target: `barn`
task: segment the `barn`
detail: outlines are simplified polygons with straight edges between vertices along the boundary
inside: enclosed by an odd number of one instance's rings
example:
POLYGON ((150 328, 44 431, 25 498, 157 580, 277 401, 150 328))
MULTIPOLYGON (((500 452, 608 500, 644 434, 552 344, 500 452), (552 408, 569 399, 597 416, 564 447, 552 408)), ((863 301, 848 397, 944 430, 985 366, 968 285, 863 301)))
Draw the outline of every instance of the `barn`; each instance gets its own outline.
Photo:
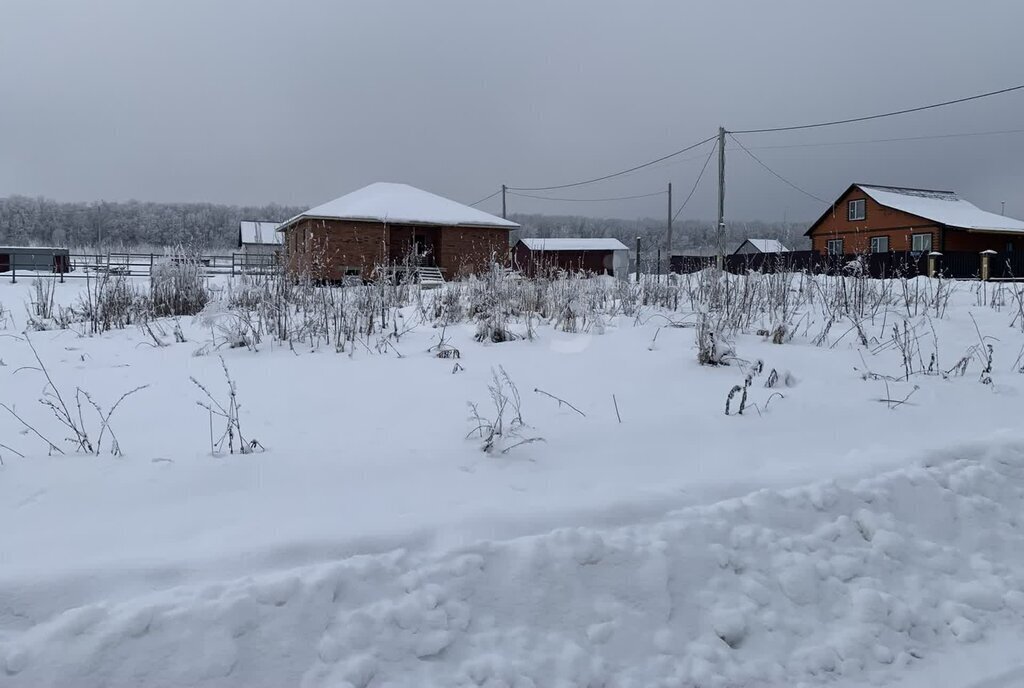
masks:
POLYGON ((283 250, 283 235, 277 231, 279 223, 266 221, 240 221, 239 226, 239 233, 238 246, 242 254, 246 256, 275 256, 283 250))
POLYGON ((628 276, 629 266, 629 249, 615 238, 522 238, 515 245, 513 255, 515 266, 526 275, 532 276, 554 270, 612 275, 623 279, 628 276))
POLYGON ((1024 222, 980 209, 951 191, 870 185, 856 183, 851 185, 807 231, 815 251, 837 255, 898 252, 927 253, 932 251, 945 252, 979 252, 988 250, 1011 254, 1024 250, 1024 222))
POLYGON ((783 245, 780 241, 773 239, 747 239, 735 250, 734 255, 767 254, 788 253, 789 249, 783 245))
POLYGON ((289 271, 328 281, 341 281, 347 278, 372 279, 387 267, 411 261, 425 268, 434 268, 448 279, 486 270, 493 260, 504 264, 507 260, 510 230, 518 229, 518 224, 406 184, 378 182, 374 183, 304 212, 282 223, 277 230, 283 233, 289 271))
POLYGON ((26 270, 57 273, 65 273, 71 271, 70 255, 68 249, 48 247, 6 247, 0 246, 0 272, 5 272, 26 270))

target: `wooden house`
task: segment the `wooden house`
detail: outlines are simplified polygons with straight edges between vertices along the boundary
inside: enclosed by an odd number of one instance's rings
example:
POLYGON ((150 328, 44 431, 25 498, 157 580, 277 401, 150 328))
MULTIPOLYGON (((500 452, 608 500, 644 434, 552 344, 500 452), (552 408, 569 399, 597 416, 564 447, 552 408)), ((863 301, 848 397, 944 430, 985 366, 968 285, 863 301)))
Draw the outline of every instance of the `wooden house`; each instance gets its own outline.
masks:
POLYGON ((933 252, 979 252, 987 250, 1010 253, 1024 250, 1024 222, 980 209, 951 191, 947 191, 855 184, 850 186, 805 233, 811 238, 813 250, 834 255, 898 252, 926 253, 933 252))

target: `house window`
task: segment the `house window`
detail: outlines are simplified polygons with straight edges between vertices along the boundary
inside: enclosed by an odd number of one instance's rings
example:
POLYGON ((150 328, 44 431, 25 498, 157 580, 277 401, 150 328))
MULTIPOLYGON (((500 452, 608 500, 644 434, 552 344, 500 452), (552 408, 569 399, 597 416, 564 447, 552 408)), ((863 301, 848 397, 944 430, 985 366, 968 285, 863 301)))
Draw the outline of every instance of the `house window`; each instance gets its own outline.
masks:
POLYGON ((857 199, 848 202, 848 220, 851 221, 864 220, 866 216, 866 199, 857 199))
POLYGON ((930 252, 932 247, 932 238, 930 233, 923 234, 912 234, 911 250, 914 252, 930 252))
POLYGON ((827 241, 827 251, 829 255, 843 255, 844 251, 843 240, 841 239, 832 239, 827 241))
POLYGON ((871 237, 870 244, 870 249, 872 253, 884 253, 889 251, 889 241, 887 236, 877 236, 875 237, 871 237))

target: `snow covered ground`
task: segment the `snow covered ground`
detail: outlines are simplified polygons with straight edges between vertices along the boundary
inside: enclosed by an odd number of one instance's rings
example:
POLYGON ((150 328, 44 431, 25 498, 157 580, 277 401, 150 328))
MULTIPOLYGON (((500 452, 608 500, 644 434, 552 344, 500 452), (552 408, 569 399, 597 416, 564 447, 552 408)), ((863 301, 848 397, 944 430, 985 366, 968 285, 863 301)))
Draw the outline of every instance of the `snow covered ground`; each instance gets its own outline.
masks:
MULTIPOLYGON (((535 322, 533 339, 481 344, 468 318, 441 330, 410 305, 388 316, 397 337, 336 353, 333 347, 265 339, 253 347, 211 349, 209 318, 179 318, 184 343, 170 336, 175 321, 163 320, 154 338, 138 326, 82 337, 72 329, 24 332, 33 281, 22 277, 16 285, 0 280, 0 301, 9 313, 0 329, 0 401, 65 452, 59 455, 10 413, 0 409, 0 641, 0 685, 511 686, 791 685, 841 681, 850 686, 912 680, 939 665, 941 654, 1018 646, 1024 611, 1024 450, 1019 299, 1013 286, 957 284, 946 307, 907 314, 896 284, 890 304, 853 319, 832 316, 823 295, 784 316, 793 338, 772 344, 773 317, 761 314, 729 338, 736 354, 727 366, 698 366, 696 315, 688 306, 608 310, 593 325, 570 328, 552 314, 535 322), (52 412, 38 401, 47 385, 29 342, 72 409, 77 386, 105 409, 138 385, 110 420, 124 456, 92 456, 74 452, 52 412), (488 387, 499 365, 519 390, 524 428, 502 446, 542 437, 502 452, 483 453, 466 402, 493 416, 488 387), (266 452, 210 455, 211 421, 194 378, 223 403, 228 393, 221 357, 237 386, 242 431, 266 452), (750 376, 746 412, 725 414, 726 395, 750 376), (460 358, 438 358, 431 349, 443 334, 460 358), (912 349, 909 380, 900 342, 912 349)), ((993 661, 963 679, 1005 681, 1018 669, 993 661)), ((73 279, 56 287, 56 303, 73 304, 85 285, 73 279)), ((98 429, 88 404, 82 417, 98 429)))

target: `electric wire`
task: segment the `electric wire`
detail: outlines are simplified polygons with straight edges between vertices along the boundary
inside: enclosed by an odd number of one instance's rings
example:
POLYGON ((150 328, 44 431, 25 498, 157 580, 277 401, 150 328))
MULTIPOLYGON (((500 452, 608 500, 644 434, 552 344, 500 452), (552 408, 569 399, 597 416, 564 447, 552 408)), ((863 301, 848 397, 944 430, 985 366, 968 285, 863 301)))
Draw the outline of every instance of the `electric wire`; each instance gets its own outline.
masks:
POLYGON ((729 137, 745 152, 762 167, 774 176, 792 188, 805 195, 827 205, 831 202, 821 198, 803 189, 783 176, 776 172, 742 144, 732 133, 728 133, 729 137))
POLYGON ((717 149, 717 141, 710 151, 689 193, 683 202, 673 215, 672 217, 673 223, 693 196, 699 184, 714 153, 717 149))
POLYGON ((717 135, 713 135, 699 142, 655 159, 629 168, 605 175, 571 183, 539 187, 515 187, 509 186, 507 190, 518 191, 536 191, 555 190, 580 186, 606 180, 636 171, 666 160, 699 147, 715 139, 717 135))
POLYGON ((642 194, 613 197, 591 198, 575 198, 553 197, 544 196, 515 192, 509 191, 509 195, 543 200, 569 202, 597 202, 616 201, 647 198, 666 194, 668 190, 642 194))
POLYGON ((1014 86, 993 91, 927 105, 864 116, 799 125, 738 130, 729 133, 748 134, 778 132, 818 128, 872 120, 923 111, 976 100, 1012 92, 1024 89, 1024 84, 1014 86))

